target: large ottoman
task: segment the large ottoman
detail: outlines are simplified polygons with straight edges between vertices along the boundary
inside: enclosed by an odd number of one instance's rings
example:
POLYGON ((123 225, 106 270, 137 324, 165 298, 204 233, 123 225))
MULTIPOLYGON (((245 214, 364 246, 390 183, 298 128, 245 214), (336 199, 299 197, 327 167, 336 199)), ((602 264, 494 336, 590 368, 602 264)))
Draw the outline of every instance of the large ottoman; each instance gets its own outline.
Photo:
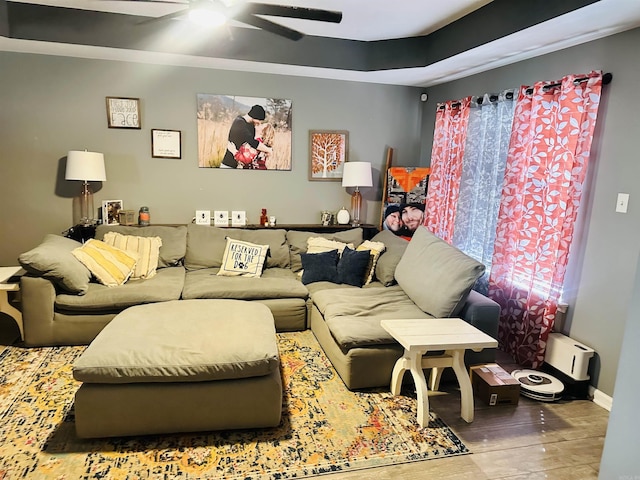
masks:
POLYGON ((132 307, 119 314, 106 326, 74 364, 73 377, 83 383, 75 395, 75 418, 77 435, 83 438, 266 427, 278 425, 281 419, 282 403, 282 385, 274 322, 269 308, 260 303, 234 300, 193 300, 163 302, 132 307))

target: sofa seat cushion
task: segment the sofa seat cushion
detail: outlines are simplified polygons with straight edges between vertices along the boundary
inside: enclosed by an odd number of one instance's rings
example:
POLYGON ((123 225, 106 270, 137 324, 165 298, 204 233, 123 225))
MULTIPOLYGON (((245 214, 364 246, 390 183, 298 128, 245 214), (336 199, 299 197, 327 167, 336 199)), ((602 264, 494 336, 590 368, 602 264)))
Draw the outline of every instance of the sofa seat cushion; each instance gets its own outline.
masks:
POLYGON ((380 326, 380 321, 384 319, 423 318, 433 318, 415 305, 399 286, 368 288, 348 287, 339 289, 331 288, 315 291, 312 295, 313 302, 322 314, 331 333, 339 345, 345 349, 370 345, 380 345, 397 343, 392 336, 380 326))
POLYGON ((109 287, 96 283, 90 283, 87 292, 83 295, 57 294, 55 301, 56 310, 72 312, 109 312, 120 311, 125 308, 145 303, 161 302, 179 299, 183 288, 185 275, 184 267, 178 266, 159 269, 154 277, 148 279, 130 280, 125 284, 115 287, 109 287))
POLYGON ((258 278, 250 277, 225 277, 217 275, 218 268, 188 271, 186 275, 182 298, 187 299, 195 299, 202 298, 215 299, 219 298, 226 299, 251 300, 295 298, 307 299, 308 291, 295 274, 288 269, 278 268, 268 268, 263 271, 262 276, 258 278))
POLYGON ((132 307, 119 314, 102 331, 74 364, 73 373, 75 379, 86 383, 197 382, 257 377, 269 375, 279 370, 279 359, 273 319, 269 308, 259 303, 225 300, 179 300, 132 307))

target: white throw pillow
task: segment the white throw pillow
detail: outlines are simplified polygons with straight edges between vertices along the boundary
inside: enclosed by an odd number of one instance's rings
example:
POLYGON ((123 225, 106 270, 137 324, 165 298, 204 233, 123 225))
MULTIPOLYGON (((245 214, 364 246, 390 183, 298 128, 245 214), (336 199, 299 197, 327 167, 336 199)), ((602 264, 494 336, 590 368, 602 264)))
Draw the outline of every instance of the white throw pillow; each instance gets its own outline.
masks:
POLYGON ((260 277, 262 273, 263 267, 269 247, 269 245, 260 245, 228 238, 223 256, 222 264, 217 275, 224 276, 235 276, 260 277))
POLYGON ((322 253, 327 252, 333 250, 337 250, 340 255, 345 248, 348 247, 351 249, 355 249, 353 243, 346 243, 332 240, 322 237, 310 237, 307 241, 307 253, 313 254, 316 253, 322 253))
POLYGON ((103 241, 108 244, 115 247, 137 255, 138 259, 135 269, 131 277, 133 279, 144 279, 154 277, 158 266, 159 256, 159 250, 162 245, 162 241, 160 237, 144 237, 129 235, 125 235, 111 231, 104 234, 103 241))

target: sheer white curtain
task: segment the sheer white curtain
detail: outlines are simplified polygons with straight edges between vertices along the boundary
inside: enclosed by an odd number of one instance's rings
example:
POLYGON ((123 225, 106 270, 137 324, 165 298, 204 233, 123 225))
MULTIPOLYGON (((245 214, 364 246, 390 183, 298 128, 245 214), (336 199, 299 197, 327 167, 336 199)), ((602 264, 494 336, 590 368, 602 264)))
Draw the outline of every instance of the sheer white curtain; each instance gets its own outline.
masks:
POLYGON ((486 294, 488 287, 488 275, 490 270, 506 162, 515 108, 514 90, 504 90, 499 95, 489 94, 472 99, 465 147, 459 196, 456 210, 453 240, 453 245, 487 266, 487 274, 476 284, 476 289, 486 294))

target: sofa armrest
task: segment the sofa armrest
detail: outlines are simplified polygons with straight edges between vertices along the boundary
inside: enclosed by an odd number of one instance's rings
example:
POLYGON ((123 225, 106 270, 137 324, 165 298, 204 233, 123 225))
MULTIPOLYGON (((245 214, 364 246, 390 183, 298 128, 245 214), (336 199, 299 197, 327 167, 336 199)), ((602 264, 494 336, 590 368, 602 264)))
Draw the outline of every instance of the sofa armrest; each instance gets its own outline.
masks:
POLYGON ((42 277, 37 277, 26 275, 21 277, 20 283, 21 287, 22 316, 23 320, 24 336, 24 343, 29 346, 50 344, 53 336, 54 306, 56 295, 55 285, 50 281, 42 277))
POLYGON ((500 311, 500 306, 496 302, 481 294, 472 290, 469 295, 460 315, 464 320, 485 333, 496 339, 498 338, 498 327, 500 311))

